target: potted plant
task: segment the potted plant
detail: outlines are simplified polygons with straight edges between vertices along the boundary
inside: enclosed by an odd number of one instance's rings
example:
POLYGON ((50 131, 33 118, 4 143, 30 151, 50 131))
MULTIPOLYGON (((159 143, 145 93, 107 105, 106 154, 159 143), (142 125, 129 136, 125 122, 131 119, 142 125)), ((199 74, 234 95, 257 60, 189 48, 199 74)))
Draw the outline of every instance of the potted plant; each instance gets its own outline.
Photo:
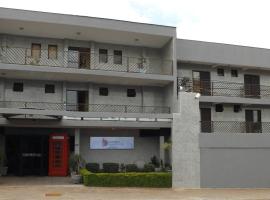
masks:
POLYGON ((155 171, 160 171, 160 160, 155 156, 154 155, 151 159, 151 164, 155 167, 155 171))
POLYGON ((0 176, 6 176, 7 174, 7 172, 8 168, 6 164, 6 160, 4 154, 0 154, 0 176))
POLYGON ((81 176, 80 171, 83 167, 84 169, 85 164, 85 160, 80 155, 76 154, 71 154, 70 158, 69 159, 69 165, 71 176, 72 183, 77 184, 81 183, 82 181, 82 174, 81 176))

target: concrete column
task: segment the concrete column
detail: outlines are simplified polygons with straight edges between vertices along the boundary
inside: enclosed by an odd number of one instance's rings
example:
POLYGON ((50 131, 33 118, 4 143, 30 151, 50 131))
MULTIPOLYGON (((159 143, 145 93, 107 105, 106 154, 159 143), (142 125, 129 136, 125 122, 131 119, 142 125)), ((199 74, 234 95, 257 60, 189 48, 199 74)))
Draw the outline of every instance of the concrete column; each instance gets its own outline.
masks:
POLYGON ((90 42, 90 68, 93 69, 95 68, 96 64, 96 56, 97 52, 95 52, 95 43, 94 42, 90 42))
POLYGON ((63 60, 64 62, 63 63, 64 67, 68 67, 68 51, 69 43, 67 39, 64 40, 63 51, 63 60))
POLYGON ((76 128, 78 129, 75 129, 75 140, 74 153, 76 154, 80 154, 80 129, 76 128))
POLYGON ((200 158, 199 139, 200 125, 199 123, 200 119, 199 100, 195 98, 195 93, 180 92, 179 101, 178 100, 179 108, 179 112, 173 114, 172 137, 172 160, 173 182, 173 187, 198 188, 200 187, 200 158))
POLYGON ((165 154, 164 143, 165 141, 164 136, 160 136, 159 138, 160 144, 160 160, 164 161, 163 162, 164 165, 165 163, 165 154))

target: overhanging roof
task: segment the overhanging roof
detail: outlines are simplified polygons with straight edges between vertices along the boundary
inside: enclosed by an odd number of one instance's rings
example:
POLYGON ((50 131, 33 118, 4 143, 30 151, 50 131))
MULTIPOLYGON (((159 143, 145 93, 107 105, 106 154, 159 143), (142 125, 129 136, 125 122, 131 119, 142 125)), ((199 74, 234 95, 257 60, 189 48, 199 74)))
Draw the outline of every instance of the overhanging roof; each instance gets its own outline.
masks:
POLYGON ((0 33, 31 36, 52 38, 81 40, 128 45, 134 45, 160 48, 168 42, 171 38, 176 36, 176 28, 167 26, 139 23, 108 19, 71 15, 42 12, 4 8, 0 8, 0 33), (24 30, 19 30, 21 26, 24 30))

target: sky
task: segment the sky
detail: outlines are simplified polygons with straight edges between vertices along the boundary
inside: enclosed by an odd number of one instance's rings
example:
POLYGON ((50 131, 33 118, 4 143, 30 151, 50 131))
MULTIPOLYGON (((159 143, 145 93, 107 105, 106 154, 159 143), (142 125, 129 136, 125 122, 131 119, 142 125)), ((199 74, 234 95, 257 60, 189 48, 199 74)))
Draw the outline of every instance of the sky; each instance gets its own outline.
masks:
POLYGON ((44 1, 30 0, 0 0, 0 7, 16 8, 21 9, 41 11, 80 15, 115 19, 157 24, 177 27, 177 37, 183 39, 187 39, 249 46, 266 48, 270 48, 270 10, 270 0, 72 0, 48 0, 44 1))

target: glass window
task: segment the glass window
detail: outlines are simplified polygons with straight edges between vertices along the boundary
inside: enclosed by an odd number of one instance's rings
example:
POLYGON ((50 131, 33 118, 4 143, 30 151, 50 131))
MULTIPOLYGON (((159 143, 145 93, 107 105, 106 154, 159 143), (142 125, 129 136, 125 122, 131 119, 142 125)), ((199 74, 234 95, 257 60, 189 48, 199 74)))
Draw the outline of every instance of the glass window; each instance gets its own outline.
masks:
POLYGON ((114 50, 114 64, 122 64, 122 51, 120 50, 114 50))
POLYGON ((23 92, 23 83, 15 82, 13 85, 13 91, 18 92, 23 92))
POLYGON ((134 89, 127 89, 127 97, 136 97, 136 90, 134 89))
POLYGON ((55 85, 51 84, 46 84, 45 87, 45 93, 55 93, 55 85))
POLYGON ((41 44, 33 43, 32 42, 31 50, 31 54, 32 58, 38 59, 41 58, 41 44))
POLYGON ((48 59, 57 59, 57 48, 58 50, 57 46, 58 45, 48 45, 48 59))
POLYGON ((99 49, 99 63, 108 63, 108 50, 106 49, 99 49))
POLYGON ((99 89, 99 95, 102 96, 108 96, 108 88, 102 87, 100 88, 99 89))
POLYGON ((218 76, 224 76, 224 69, 220 68, 218 68, 217 71, 218 76))

